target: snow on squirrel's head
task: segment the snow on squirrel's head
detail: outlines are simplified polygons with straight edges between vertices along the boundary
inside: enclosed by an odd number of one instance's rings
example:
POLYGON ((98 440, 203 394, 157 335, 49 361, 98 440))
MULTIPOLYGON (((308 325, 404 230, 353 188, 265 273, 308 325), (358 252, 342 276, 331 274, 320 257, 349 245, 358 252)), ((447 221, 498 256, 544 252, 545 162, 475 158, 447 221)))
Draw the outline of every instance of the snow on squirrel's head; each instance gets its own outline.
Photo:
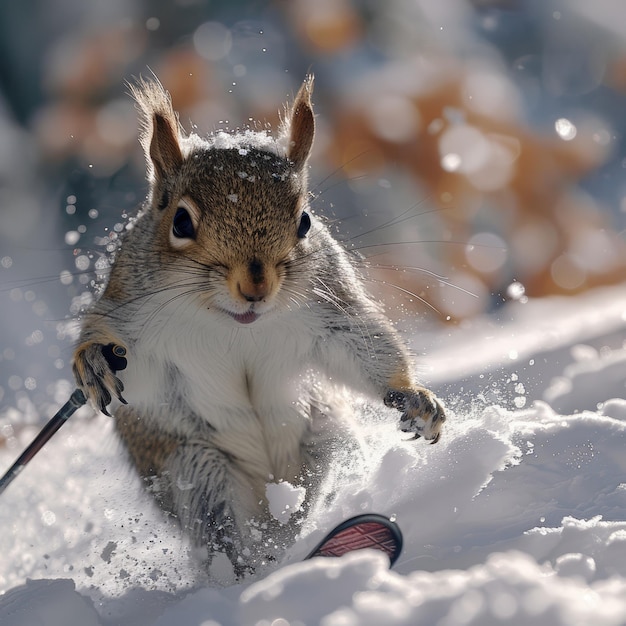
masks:
POLYGON ((169 95, 157 80, 140 80, 130 88, 140 113, 142 129, 140 140, 146 156, 147 176, 151 186, 157 185, 182 165, 183 161, 199 150, 215 149, 222 150, 254 150, 271 153, 289 160, 296 171, 303 175, 314 137, 315 125, 311 101, 314 78, 309 74, 302 84, 291 107, 286 110, 277 137, 272 136, 268 131, 254 131, 249 129, 231 132, 217 131, 203 138, 193 132, 187 135, 180 124, 169 95))

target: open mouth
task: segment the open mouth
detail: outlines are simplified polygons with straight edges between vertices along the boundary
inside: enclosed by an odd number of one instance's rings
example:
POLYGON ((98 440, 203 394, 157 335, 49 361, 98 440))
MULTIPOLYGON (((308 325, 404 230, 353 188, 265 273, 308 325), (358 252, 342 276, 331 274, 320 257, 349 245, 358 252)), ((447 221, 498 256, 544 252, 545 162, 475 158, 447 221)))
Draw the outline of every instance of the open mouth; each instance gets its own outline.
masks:
POLYGON ((248 324, 252 323, 258 319, 261 316, 251 310, 241 314, 236 314, 231 312, 227 312, 233 319, 239 323, 244 324, 248 324))

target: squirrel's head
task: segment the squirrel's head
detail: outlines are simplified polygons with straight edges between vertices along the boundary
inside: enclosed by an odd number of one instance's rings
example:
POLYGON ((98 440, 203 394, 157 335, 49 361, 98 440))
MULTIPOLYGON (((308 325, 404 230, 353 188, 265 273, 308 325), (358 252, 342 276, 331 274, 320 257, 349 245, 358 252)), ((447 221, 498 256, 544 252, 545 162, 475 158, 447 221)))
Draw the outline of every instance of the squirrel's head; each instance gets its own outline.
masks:
POLYGON ((164 269, 192 291, 206 297, 208 307, 220 309, 243 323, 254 321, 258 315, 272 308, 281 300, 278 296, 293 270, 294 261, 305 254, 311 219, 307 211, 307 162, 314 136, 314 117, 311 102, 313 78, 307 77, 285 117, 278 137, 273 138, 266 133, 249 130, 232 133, 218 132, 205 139, 193 134, 187 135, 181 127, 168 95, 158 82, 141 82, 132 90, 142 114, 144 127, 141 140, 146 156, 149 187, 147 211, 155 222, 153 247, 159 254, 164 269))

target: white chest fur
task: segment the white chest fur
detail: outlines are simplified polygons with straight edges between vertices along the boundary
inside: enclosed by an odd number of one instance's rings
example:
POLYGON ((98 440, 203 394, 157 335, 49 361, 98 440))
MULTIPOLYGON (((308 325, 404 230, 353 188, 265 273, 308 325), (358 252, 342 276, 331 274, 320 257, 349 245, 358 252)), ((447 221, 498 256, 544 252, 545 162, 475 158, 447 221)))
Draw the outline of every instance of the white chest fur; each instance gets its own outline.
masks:
POLYGON ((156 420, 161 429, 192 437, 199 419, 213 428, 212 439, 221 449, 246 462, 254 473, 289 479, 300 470, 300 448, 309 424, 308 412, 301 402, 303 381, 309 374, 315 329, 301 310, 299 315, 269 315, 249 325, 242 325, 224 315, 207 312, 151 325, 149 332, 140 332, 123 378, 126 399, 150 420, 156 420))

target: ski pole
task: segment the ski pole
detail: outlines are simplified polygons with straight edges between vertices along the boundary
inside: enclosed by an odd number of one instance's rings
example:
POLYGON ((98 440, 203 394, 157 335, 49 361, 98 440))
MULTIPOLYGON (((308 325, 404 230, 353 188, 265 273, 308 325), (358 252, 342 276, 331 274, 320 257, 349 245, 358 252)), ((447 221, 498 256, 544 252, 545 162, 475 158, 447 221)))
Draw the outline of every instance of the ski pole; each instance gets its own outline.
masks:
POLYGON ((83 393, 80 389, 76 389, 71 395, 69 399, 61 408, 47 423, 30 444, 15 462, 0 479, 0 493, 1 495, 8 486, 19 474, 45 444, 67 420, 75 411, 86 403, 86 399, 83 393))
MULTIPOLYGON (((80 389, 75 389, 68 400, 61 408, 47 423, 15 462, 0 479, 0 495, 19 474, 45 444, 61 427, 77 409, 86 404, 86 397, 80 389)), ((117 371, 126 368, 126 349, 122 346, 110 344, 103 347, 102 352, 112 370, 117 371)))

